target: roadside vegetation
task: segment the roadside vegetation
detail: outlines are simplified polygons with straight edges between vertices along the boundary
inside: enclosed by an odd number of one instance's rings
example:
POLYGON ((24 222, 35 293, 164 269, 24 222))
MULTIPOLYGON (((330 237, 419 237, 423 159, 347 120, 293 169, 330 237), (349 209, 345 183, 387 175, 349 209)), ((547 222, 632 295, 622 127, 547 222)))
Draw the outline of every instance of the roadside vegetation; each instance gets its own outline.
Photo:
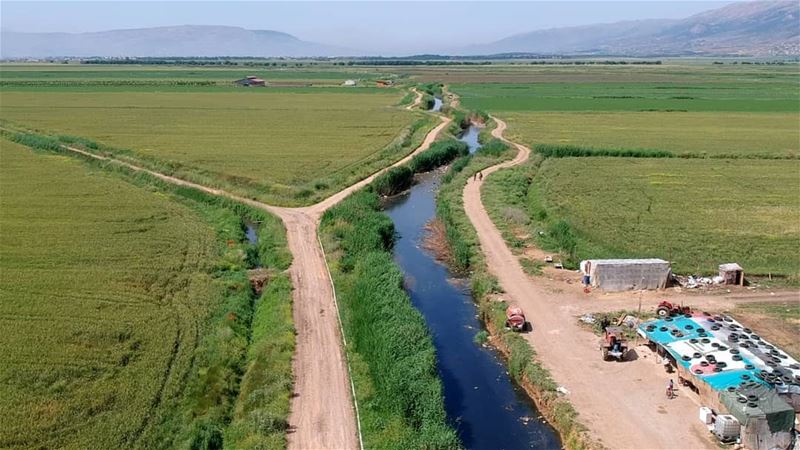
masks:
POLYGON ((146 175, 131 173, 118 166, 57 156, 59 148, 55 139, 35 135, 7 136, 38 150, 3 141, 2 222, 4 243, 0 247, 4 278, 2 309, 10 332, 0 339, 0 347, 10 358, 0 371, 6 401, 0 404, 6 422, 0 433, 0 446, 18 448, 41 445, 86 447, 219 448, 235 440, 237 448, 284 445, 291 383, 291 359, 294 346, 290 290, 282 272, 290 263, 282 224, 273 216, 188 189, 166 185, 146 175), (259 262, 272 276, 260 300, 251 289, 246 269, 259 262), (242 219, 260 222, 258 246, 246 243, 242 219), (236 426, 225 432, 233 418, 236 426))
POLYGON ((351 344, 347 349, 361 412, 361 423, 366 448, 453 448, 461 446, 458 437, 449 424, 445 413, 441 382, 436 365, 435 349, 423 317, 412 304, 403 286, 403 275, 391 257, 396 236, 392 220, 381 211, 380 196, 392 195, 410 188, 415 173, 427 172, 468 154, 467 145, 453 138, 434 143, 426 150, 413 157, 407 164, 391 169, 374 180, 367 188, 354 194, 326 212, 323 216, 320 230, 336 289, 345 335, 351 344))
POLYGON ((350 344, 347 348, 360 409, 364 442, 366 448, 437 448, 441 449, 459 447, 455 431, 448 426, 443 404, 442 388, 436 367, 436 357, 432 339, 422 316, 413 306, 403 287, 403 276, 392 259, 391 252, 395 237, 391 219, 380 211, 380 202, 377 193, 369 189, 354 194, 324 214, 320 232, 324 243, 336 289, 345 335, 350 344))

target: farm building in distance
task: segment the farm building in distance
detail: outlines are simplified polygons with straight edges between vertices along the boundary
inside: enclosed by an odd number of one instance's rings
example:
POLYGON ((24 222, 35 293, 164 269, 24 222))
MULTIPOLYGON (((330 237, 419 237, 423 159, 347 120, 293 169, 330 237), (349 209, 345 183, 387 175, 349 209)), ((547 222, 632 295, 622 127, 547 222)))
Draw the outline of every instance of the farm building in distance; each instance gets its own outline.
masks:
POLYGON ((356 80, 351 79, 347 79, 349 80, 344 81, 343 86, 356 86, 357 84, 356 80))
POLYGON ((376 86, 379 87, 390 87, 394 85, 394 81, 392 80, 376 80, 376 86))
POLYGON ((251 87, 266 87, 266 81, 255 76, 252 75, 245 78, 234 81, 234 83, 240 86, 251 87))
POLYGON ((647 289, 662 289, 666 287, 671 271, 670 262, 659 259, 604 259, 602 260, 589 260, 590 266, 589 273, 592 286, 607 291, 617 291, 647 289))

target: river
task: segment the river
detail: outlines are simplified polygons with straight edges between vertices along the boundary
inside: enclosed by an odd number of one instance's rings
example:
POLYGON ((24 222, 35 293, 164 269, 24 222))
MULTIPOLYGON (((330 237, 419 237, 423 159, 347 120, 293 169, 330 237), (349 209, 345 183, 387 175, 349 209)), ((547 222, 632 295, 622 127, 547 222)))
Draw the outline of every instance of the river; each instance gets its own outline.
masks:
MULTIPOLYGON (((561 449, 559 436, 541 417, 535 406, 521 389, 512 382, 501 357, 495 349, 474 343, 474 336, 484 327, 478 318, 478 310, 469 291, 467 280, 457 279, 421 245, 426 235, 426 226, 435 216, 435 199, 441 173, 436 171, 418 176, 418 183, 406 193, 389 200, 385 206, 385 212, 393 221, 399 237, 394 248, 394 258, 404 273, 406 288, 414 306, 422 313, 433 336, 445 398, 445 406, 450 422, 456 429, 465 447, 471 449, 561 449)), ((479 149, 478 128, 471 127, 460 138, 470 146, 471 153, 479 149)))

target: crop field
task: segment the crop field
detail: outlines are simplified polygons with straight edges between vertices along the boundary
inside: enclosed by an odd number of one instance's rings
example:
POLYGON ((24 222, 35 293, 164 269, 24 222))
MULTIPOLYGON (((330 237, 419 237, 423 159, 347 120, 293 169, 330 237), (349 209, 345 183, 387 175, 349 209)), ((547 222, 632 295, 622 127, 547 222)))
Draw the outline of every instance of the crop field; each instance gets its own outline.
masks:
POLYGON ((796 113, 767 113, 713 112, 691 113, 656 112, 639 113, 623 112, 592 112, 574 113, 552 112, 530 113, 511 112, 501 114, 509 123, 509 137, 528 144, 538 143, 561 144, 606 149, 647 149, 666 150, 678 156, 686 155, 716 157, 726 156, 731 157, 795 158, 800 157, 800 116, 796 113))
POLYGON ((538 218, 548 217, 566 221, 578 239, 577 258, 630 257, 659 257, 672 261, 676 273, 712 273, 719 263, 734 261, 740 263, 751 275, 783 275, 797 278, 800 273, 800 199, 797 194, 800 161, 659 159, 631 158, 549 158, 542 163, 528 195, 529 209, 538 212, 538 218))
POLYGON ((117 65, 96 65, 92 64, 70 65, 44 65, 6 64, 2 65, 2 86, 24 86, 29 85, 48 86, 43 82, 78 82, 98 84, 105 82, 134 82, 155 84, 176 81, 205 82, 209 85, 221 86, 230 85, 232 81, 248 75, 255 75, 272 83, 281 84, 301 83, 307 85, 340 85, 344 80, 353 79, 365 81, 385 77, 385 73, 370 70, 342 69, 331 66, 323 67, 310 66, 298 67, 293 63, 275 62, 264 65, 244 66, 194 67, 171 65, 159 66, 117 65))
POLYGON ((654 82, 650 81, 582 80, 586 76, 620 69, 574 67, 565 73, 562 82, 456 84, 452 89, 462 97, 462 103, 466 108, 489 111, 502 116, 509 123, 509 136, 531 146, 542 144, 571 145, 596 148, 668 150, 676 155, 784 158, 800 156, 800 129, 797 125, 800 114, 800 92, 796 88, 800 78, 795 71, 783 66, 766 68, 736 67, 687 66, 627 67, 627 76, 638 73, 663 73, 670 81, 654 82))
POLYGON ((558 63, 551 61, 523 61, 512 63, 505 61, 494 61, 489 64, 473 65, 399 67, 395 66, 379 66, 376 70, 396 72, 413 77, 424 82, 432 81, 443 82, 456 86, 460 84, 504 83, 525 84, 550 83, 574 84, 583 83, 679 83, 736 82, 757 82, 766 78, 773 80, 791 80, 797 77, 796 66, 791 64, 781 65, 733 65, 729 63, 722 65, 713 65, 707 60, 679 59, 681 60, 664 60, 661 65, 649 60, 650 64, 608 64, 596 59, 593 64, 579 64, 578 61, 558 63))
POLYGON ((0 92, 3 106, 0 119, 15 127, 39 130, 45 134, 79 136, 96 142, 130 158, 206 184, 238 188, 239 192, 277 204, 303 204, 322 198, 403 156, 414 132, 424 133, 428 124, 415 113, 396 107, 402 96, 400 91, 392 89, 380 92, 337 89, 324 92, 309 92, 313 87, 300 92, 274 91, 268 88, 218 92, 150 92, 73 92, 47 89, 25 90, 7 88, 0 92))
POLYGON ((2 173, 0 180, 0 267, 3 284, 0 295, 0 351, 3 361, 0 365, 0 448, 117 448, 134 445, 167 445, 157 431, 172 420, 185 393, 195 354, 210 314, 220 302, 222 288, 212 281, 211 270, 219 252, 214 230, 196 212, 155 192, 132 185, 96 170, 89 170, 79 161, 59 156, 36 154, 29 149, 4 140, 0 146, 2 173))

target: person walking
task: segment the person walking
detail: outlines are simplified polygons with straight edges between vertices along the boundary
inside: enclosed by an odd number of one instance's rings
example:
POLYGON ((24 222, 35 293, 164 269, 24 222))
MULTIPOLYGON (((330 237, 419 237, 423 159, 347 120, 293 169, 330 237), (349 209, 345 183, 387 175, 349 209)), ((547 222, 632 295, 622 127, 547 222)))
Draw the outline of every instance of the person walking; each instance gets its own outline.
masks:
POLYGON ((479 171, 478 174, 479 180, 482 180, 482 171, 479 171))
POLYGON ((670 379, 667 385, 666 392, 667 399, 671 399, 675 397, 674 390, 674 384, 673 379, 670 379))

